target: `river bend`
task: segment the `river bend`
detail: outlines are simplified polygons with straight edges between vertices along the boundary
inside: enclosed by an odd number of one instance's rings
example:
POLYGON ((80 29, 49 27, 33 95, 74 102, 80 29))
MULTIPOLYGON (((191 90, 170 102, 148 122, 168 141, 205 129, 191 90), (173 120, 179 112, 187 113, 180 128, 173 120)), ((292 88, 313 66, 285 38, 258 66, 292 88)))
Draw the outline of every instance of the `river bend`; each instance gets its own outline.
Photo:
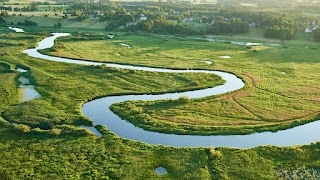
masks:
MULTIPOLYGON (((213 135, 209 136, 191 135, 183 135, 167 134, 155 132, 151 132, 135 126, 129 122, 123 120, 109 109, 112 104, 130 100, 155 100, 171 98, 172 99, 177 99, 182 96, 187 96, 191 98, 199 98, 216 95, 223 94, 241 89, 245 85, 242 80, 233 74, 221 71, 199 70, 177 70, 134 66, 111 63, 105 63, 71 59, 67 58, 55 57, 39 53, 38 50, 50 48, 54 45, 54 40, 57 38, 71 35, 67 33, 52 33, 53 36, 45 38, 38 43, 38 47, 22 51, 32 57, 53 61, 85 65, 101 65, 105 64, 110 67, 156 72, 177 73, 200 73, 215 74, 226 80, 225 84, 211 88, 177 93, 168 93, 157 95, 128 95, 112 96, 101 98, 85 103, 82 108, 83 114, 92 120, 95 125, 104 125, 112 132, 121 137, 129 139, 157 145, 161 144, 164 145, 180 147, 200 147, 219 146, 243 148, 250 148, 263 145, 275 145, 279 146, 302 145, 309 144, 320 139, 320 120, 289 129, 276 132, 268 132, 256 133, 245 135, 213 135)), ((86 127, 99 136, 99 132, 94 127, 86 127)))

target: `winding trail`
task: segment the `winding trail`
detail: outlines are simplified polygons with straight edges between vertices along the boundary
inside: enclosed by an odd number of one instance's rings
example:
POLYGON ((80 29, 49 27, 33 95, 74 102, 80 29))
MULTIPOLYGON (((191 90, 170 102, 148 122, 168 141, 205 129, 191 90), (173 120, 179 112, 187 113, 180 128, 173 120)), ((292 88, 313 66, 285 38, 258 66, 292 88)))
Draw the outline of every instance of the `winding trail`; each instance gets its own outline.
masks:
MULTIPOLYGON (((299 145, 309 144, 320 139, 320 121, 313 122, 293 128, 276 132, 276 133, 269 132, 257 133, 246 135, 218 135, 208 136, 167 134, 147 131, 132 124, 120 118, 109 109, 112 104, 130 100, 154 100, 170 98, 176 99, 182 96, 188 96, 191 98, 199 98, 231 92, 240 89, 245 85, 241 79, 234 75, 226 72, 205 70, 178 70, 144 67, 125 65, 110 63, 104 63, 70 59, 45 55, 38 52, 38 50, 45 49, 52 47, 56 38, 70 35, 67 33, 53 33, 53 36, 44 39, 38 43, 38 47, 22 51, 32 57, 53 61, 85 65, 101 65, 105 64, 110 67, 147 71, 155 72, 178 73, 200 73, 215 74, 226 80, 225 84, 211 88, 199 90, 176 93, 169 93, 157 95, 128 95, 112 96, 101 98, 85 103, 82 108, 83 114, 92 120, 95 125, 106 125, 110 131, 121 137, 152 144, 160 144, 181 147, 196 147, 221 146, 243 148, 250 148, 263 145, 276 145, 280 146, 299 145)), ((99 136, 100 134, 94 127, 86 127, 95 133, 99 136)))

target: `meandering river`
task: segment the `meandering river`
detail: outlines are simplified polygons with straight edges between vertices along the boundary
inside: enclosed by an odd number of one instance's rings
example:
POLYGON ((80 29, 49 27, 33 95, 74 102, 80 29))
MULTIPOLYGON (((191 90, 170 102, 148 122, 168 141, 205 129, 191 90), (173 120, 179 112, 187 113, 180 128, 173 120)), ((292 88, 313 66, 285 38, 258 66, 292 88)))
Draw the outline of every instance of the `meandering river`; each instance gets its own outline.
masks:
MULTIPOLYGON (((225 84, 211 88, 202 89, 202 90, 189 91, 178 93, 169 93, 157 95, 128 95, 112 96, 101 98, 85 103, 82 108, 83 114, 92 120, 95 125, 104 125, 112 132, 121 137, 156 145, 160 144, 164 145, 180 147, 200 147, 219 146, 243 148, 250 148, 263 145, 273 145, 284 146, 309 144, 320 139, 320 121, 313 122, 293 128, 276 132, 265 132, 246 135, 216 135, 208 136, 167 134, 147 131, 132 124, 122 119, 112 112, 109 108, 112 104, 130 100, 154 100, 170 98, 176 99, 182 96, 188 96, 191 98, 199 98, 227 93, 241 89, 245 85, 242 80, 233 74, 219 71, 201 70, 178 70, 144 67, 107 63, 93 62, 50 56, 39 53, 38 50, 50 48, 54 45, 54 40, 57 38, 70 35, 67 33, 53 33, 53 36, 44 39, 38 43, 38 47, 22 51, 33 57, 52 61, 77 64, 86 65, 100 65, 105 64, 110 67, 156 72, 177 73, 200 73, 215 74, 226 80, 225 84)), ((92 127, 86 127, 95 133, 100 136, 96 129, 92 127)))

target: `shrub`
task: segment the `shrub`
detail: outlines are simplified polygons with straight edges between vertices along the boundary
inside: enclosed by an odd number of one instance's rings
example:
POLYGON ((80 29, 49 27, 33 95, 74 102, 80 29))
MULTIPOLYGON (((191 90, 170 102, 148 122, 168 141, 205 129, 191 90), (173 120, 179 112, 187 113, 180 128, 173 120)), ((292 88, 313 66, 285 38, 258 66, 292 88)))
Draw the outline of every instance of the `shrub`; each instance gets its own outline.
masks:
POLYGON ((188 96, 181 96, 180 98, 179 96, 178 102, 183 104, 187 104, 190 103, 191 100, 190 99, 188 96))
POLYGON ((0 16, 0 23, 5 23, 6 21, 4 17, 2 16, 0 16))
POLYGON ((23 22, 18 22, 17 25, 28 26, 37 26, 37 23, 33 21, 26 20, 23 22))
POLYGON ((211 158, 216 159, 221 157, 222 155, 220 151, 216 150, 212 147, 209 147, 209 156, 210 154, 211 158))
POLYGON ((50 132, 50 134, 57 136, 61 134, 62 130, 57 128, 53 128, 50 132))
POLYGON ((0 16, 6 17, 9 16, 9 15, 7 11, 2 11, 4 12, 1 12, 0 16))
POLYGON ((31 127, 23 124, 19 124, 13 123, 13 127, 14 129, 24 133, 27 133, 31 131, 31 127))

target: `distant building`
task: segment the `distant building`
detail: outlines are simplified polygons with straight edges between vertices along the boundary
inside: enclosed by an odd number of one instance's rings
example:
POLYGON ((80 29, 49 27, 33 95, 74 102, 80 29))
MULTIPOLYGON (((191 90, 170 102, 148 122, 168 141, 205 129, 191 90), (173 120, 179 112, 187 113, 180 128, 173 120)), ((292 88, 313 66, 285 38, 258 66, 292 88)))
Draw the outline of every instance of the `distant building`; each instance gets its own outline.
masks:
POLYGON ((316 26, 312 28, 307 28, 305 29, 305 33, 312 33, 312 32, 317 30, 318 28, 319 30, 319 26, 316 26))
POLYGON ((140 17, 140 21, 146 21, 148 18, 143 14, 141 14, 140 17))
POLYGON ((138 22, 127 22, 125 26, 128 27, 129 26, 133 26, 137 25, 138 22))
POLYGON ((305 33, 312 33, 313 31, 311 29, 307 28, 305 29, 305 33))
POLYGON ((254 23, 250 23, 249 26, 252 28, 256 28, 256 24, 253 22, 254 23))
POLYGON ((186 22, 193 22, 194 18, 193 20, 193 17, 188 17, 190 18, 185 18, 181 21, 186 22))

